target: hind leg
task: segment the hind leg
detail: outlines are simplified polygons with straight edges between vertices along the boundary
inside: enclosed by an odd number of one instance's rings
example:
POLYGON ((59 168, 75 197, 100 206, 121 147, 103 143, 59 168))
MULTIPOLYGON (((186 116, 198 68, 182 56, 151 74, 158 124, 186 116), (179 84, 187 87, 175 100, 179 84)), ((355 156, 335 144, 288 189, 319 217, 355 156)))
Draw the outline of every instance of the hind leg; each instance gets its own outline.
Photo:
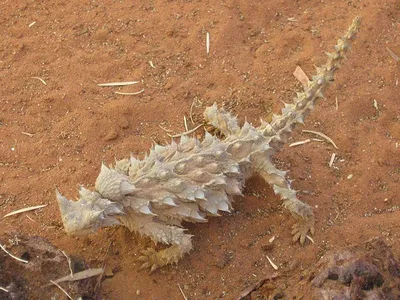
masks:
POLYGON ((285 176, 286 172, 280 170, 274 167, 271 162, 265 163, 265 161, 263 170, 257 172, 273 187, 275 194, 279 195, 283 201, 284 207, 288 209, 295 218, 297 222, 293 227, 293 241, 298 241, 303 245, 309 232, 312 236, 314 233, 314 216, 311 207, 297 198, 295 191, 291 189, 289 182, 286 180, 285 176))

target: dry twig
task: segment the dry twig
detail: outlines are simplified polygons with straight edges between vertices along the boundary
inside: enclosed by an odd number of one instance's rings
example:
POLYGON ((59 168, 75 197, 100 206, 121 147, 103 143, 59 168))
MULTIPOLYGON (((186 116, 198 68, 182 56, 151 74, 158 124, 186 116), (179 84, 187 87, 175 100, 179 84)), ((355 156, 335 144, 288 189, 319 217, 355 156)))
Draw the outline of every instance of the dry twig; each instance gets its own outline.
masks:
POLYGON ((190 130, 188 128, 186 116, 184 116, 184 122, 185 130, 188 131, 190 130))
POLYGON ((310 140, 317 142, 323 142, 326 140, 321 139, 313 138, 310 140))
POLYGON ((0 286, 0 290, 1 290, 8 293, 9 291, 5 288, 0 286))
POLYGON ((108 245, 106 252, 103 259, 103 271, 99 277, 98 278, 95 287, 96 292, 99 289, 104 273, 106 269, 106 259, 108 255, 110 248, 113 242, 112 240, 108 245))
POLYGON ((68 262, 70 272, 70 276, 73 277, 72 263, 70 257, 68 256, 67 255, 62 249, 61 251, 66 258, 68 262))
POLYGON ((136 95, 140 94, 144 92, 144 89, 141 90, 137 92, 120 92, 116 91, 113 93, 120 95, 136 95))
POLYGON ((309 133, 311 133, 319 136, 322 137, 332 144, 337 150, 338 148, 332 139, 326 135, 320 132, 309 130, 302 130, 302 132, 309 133))
POLYGON ((193 114, 192 116, 193 108, 195 100, 193 100, 191 105, 190 108, 190 114, 189 112, 190 119, 192 123, 193 124, 194 124, 193 117, 192 118, 193 114))
POLYGON ((312 140, 308 139, 306 140, 295 142, 290 144, 289 147, 293 147, 305 144, 310 142, 312 140))
POLYGON ((0 247, 3 251, 16 260, 17 260, 24 263, 28 263, 28 261, 17 257, 12 254, 6 250, 4 246, 1 244, 0 243, 0 247))
POLYGON ((396 60, 396 62, 399 62, 400 61, 400 57, 397 55, 391 50, 387 47, 386 48, 387 50, 392 57, 392 58, 396 60))
POLYGON ((187 135, 194 132, 198 129, 204 125, 202 124, 199 125, 194 128, 190 130, 179 134, 171 135, 167 133, 168 135, 169 136, 173 138, 180 137, 184 135, 187 135))
POLYGON ((38 77, 32 77, 30 78, 36 79, 40 81, 45 85, 47 85, 47 84, 42 78, 38 77))
POLYGON ((158 127, 165 131, 166 132, 170 133, 171 132, 173 131, 169 129, 167 129, 163 127, 159 124, 158 127))
MULTIPOLYGON (((96 269, 87 269, 83 271, 75 273, 74 273, 72 277, 69 275, 62 277, 58 279, 54 280, 54 282, 59 283, 67 281, 77 281, 85 279, 102 274, 104 271, 104 269, 102 268, 98 268, 96 269)), ((48 284, 46 285, 42 287, 45 287, 52 286, 50 285, 52 284, 48 284)))
POLYGON ((266 256, 269 262, 274 269, 274 270, 278 270, 278 266, 275 264, 273 262, 268 256, 266 256))
POLYGON ((314 245, 314 240, 312 239, 313 238, 308 235, 306 235, 306 239, 307 237, 314 245))
POLYGON ((195 122, 193 120, 193 108, 196 102, 199 102, 201 104, 203 103, 195 98, 192 102, 190 109, 190 114, 189 112, 191 122, 193 123, 191 124, 195 124, 195 122))
POLYGON ((26 132, 21 132, 21 133, 30 137, 33 137, 33 134, 26 132))
POLYGON ((27 218, 31 221, 35 223, 36 223, 36 221, 32 219, 29 215, 26 215, 27 218))
POLYGON ((184 300, 188 300, 188 299, 185 295, 182 289, 178 283, 177 285, 178 287, 184 299, 184 300))
POLYGON ((336 154, 334 153, 332 153, 331 158, 329 163, 329 167, 333 167, 332 166, 336 157, 336 154))
POLYGON ((210 35, 208 31, 206 34, 206 50, 207 54, 209 54, 210 48, 210 35))
POLYGON ((6 217, 22 213, 29 211, 30 211, 42 208, 47 206, 47 204, 43 205, 41 205, 30 207, 25 208, 14 211, 7 214, 2 218, 6 218, 6 217))
POLYGON ((105 83, 99 84, 97 85, 103 87, 120 86, 124 86, 131 85, 139 83, 139 81, 132 81, 130 82, 117 82, 105 83))
POLYGON ((51 283, 59 288, 70 300, 74 300, 73 299, 61 286, 57 283, 51 280, 50 281, 51 283))

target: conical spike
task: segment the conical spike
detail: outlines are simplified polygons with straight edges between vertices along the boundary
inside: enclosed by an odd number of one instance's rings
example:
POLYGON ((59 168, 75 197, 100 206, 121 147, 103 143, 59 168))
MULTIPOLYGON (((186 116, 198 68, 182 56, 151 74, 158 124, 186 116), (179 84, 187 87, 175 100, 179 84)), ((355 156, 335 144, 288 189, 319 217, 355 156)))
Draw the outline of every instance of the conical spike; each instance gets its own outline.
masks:
POLYGON ((67 199, 66 197, 62 196, 60 192, 56 188, 56 194, 57 202, 58 202, 61 213, 63 215, 67 214, 69 212, 73 206, 73 202, 67 199))
POLYGON ((205 194, 203 190, 199 189, 195 191, 195 198, 198 199, 205 199, 205 194))
POLYGON ((304 125, 304 120, 302 116, 300 115, 299 115, 296 120, 296 122, 304 125))
POLYGON ((103 172, 104 173, 110 170, 105 164, 103 161, 101 164, 101 167, 100 174, 103 172))
POLYGON ((195 201, 195 195, 193 191, 189 190, 190 191, 186 191, 185 194, 185 198, 190 201, 195 201))
POLYGON ((147 205, 143 205, 145 206, 140 207, 139 212, 143 213, 143 214, 155 216, 157 215, 152 212, 151 211, 147 205))
POLYGON ((180 139, 180 145, 182 145, 188 143, 190 140, 190 138, 185 135, 182 135, 180 139))
POLYGON ((278 120, 278 118, 279 120, 281 116, 279 115, 273 114, 272 118, 272 122, 274 122, 278 120))
POLYGON ((127 181, 128 180, 123 180, 120 185, 120 191, 122 195, 127 195, 133 193, 135 189, 134 185, 127 181))
POLYGON ((199 221, 203 221, 201 222, 208 221, 201 215, 200 215, 197 209, 193 209, 191 212, 190 216, 196 220, 199 221))
POLYGON ((164 151, 165 149, 165 147, 160 145, 156 143, 154 146, 154 149, 156 153, 160 153, 164 151))
POLYGON ((224 201, 220 202, 218 204, 218 210, 224 211, 226 212, 230 212, 230 210, 228 204, 224 201))
POLYGON ((164 197, 162 201, 163 201, 164 204, 171 206, 176 207, 177 205, 174 201, 172 197, 167 197, 169 196, 165 197, 164 197))
POLYGON ((91 213, 94 219, 95 218, 99 218, 103 220, 105 219, 103 214, 104 212, 104 210, 100 210, 98 211, 91 211, 91 213))
POLYGON ((323 73, 324 73, 325 69, 324 67, 315 67, 317 74, 319 75, 323 73))

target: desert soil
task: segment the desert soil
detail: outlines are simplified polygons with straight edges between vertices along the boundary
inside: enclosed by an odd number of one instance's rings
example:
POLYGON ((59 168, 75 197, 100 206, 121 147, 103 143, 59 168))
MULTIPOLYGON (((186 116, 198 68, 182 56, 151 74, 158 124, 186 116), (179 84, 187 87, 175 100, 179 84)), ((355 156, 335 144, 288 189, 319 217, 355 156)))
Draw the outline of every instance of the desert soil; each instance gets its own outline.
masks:
MULTIPOLYGON (((367 0, 363 1, 248 1, 244 0, 212 1, 20 1, 2 0, 0 54, 1 101, 0 112, 0 215, 31 206, 46 204, 45 208, 2 219, 0 233, 45 237, 69 255, 82 255, 93 269, 106 263, 108 277, 102 282, 101 295, 102 299, 183 299, 179 286, 188 299, 234 299, 245 289, 261 279, 280 272, 295 279, 329 251, 380 236, 391 247, 395 257, 400 258, 400 186, 400 73, 396 55, 400 56, 400 1, 367 0), (260 117, 268 119, 282 108, 282 101, 290 101, 302 86, 292 74, 298 65, 309 75, 326 60, 325 52, 329 51, 357 14, 364 18, 361 30, 333 83, 304 126, 296 127, 288 143, 316 137, 301 131, 305 129, 326 133, 337 144, 338 150, 328 143, 315 141, 295 147, 285 147, 276 157, 276 164, 283 169, 287 169, 300 198, 313 207, 316 219, 314 242, 303 246, 291 242, 291 227, 295 222, 270 187, 257 177, 246 182, 245 197, 236 199, 234 213, 211 219, 207 224, 188 224, 189 231, 194 235, 194 250, 175 266, 164 267, 150 275, 135 261, 142 250, 151 245, 150 241, 139 237, 122 228, 110 228, 84 238, 68 237, 63 230, 55 195, 56 186, 69 198, 76 198, 79 184, 92 188, 102 161, 110 164, 131 154, 143 156, 154 142, 166 143, 171 140, 159 125, 175 133, 184 132, 183 117, 187 116, 190 129, 201 123, 203 108, 215 102, 257 125, 260 117), (99 87, 98 83, 139 80, 137 85, 123 87, 99 87), (210 33, 210 52, 206 53, 206 33, 210 33), (119 95, 113 92, 142 92, 136 95, 119 95), (267 256, 279 267, 276 272, 269 263, 267 256), (333 153, 337 156, 331 168, 329 162, 333 153), (192 104, 194 125, 189 119, 192 104), (269 240, 275 237, 271 247, 269 240)), ((299 288, 298 298, 308 299, 299 288)))

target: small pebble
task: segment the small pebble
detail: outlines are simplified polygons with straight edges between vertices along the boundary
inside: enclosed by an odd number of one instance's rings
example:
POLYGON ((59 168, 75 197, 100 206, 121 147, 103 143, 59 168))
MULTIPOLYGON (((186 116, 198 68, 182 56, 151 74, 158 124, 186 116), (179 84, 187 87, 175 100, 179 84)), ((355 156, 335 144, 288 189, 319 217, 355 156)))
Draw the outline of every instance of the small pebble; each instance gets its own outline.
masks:
POLYGON ((353 174, 351 174, 347 176, 348 181, 349 180, 353 178, 353 174))
POLYGON ((111 129, 104 138, 105 141, 110 141, 116 139, 118 137, 118 133, 115 129, 111 129))
POLYGON ((119 121, 119 124, 122 129, 126 129, 129 128, 129 124, 130 125, 128 120, 126 118, 122 117, 121 117, 119 121))
POLYGON ((262 245, 261 248, 263 251, 268 252, 272 250, 273 248, 274 250, 274 244, 269 243, 269 244, 262 245))

